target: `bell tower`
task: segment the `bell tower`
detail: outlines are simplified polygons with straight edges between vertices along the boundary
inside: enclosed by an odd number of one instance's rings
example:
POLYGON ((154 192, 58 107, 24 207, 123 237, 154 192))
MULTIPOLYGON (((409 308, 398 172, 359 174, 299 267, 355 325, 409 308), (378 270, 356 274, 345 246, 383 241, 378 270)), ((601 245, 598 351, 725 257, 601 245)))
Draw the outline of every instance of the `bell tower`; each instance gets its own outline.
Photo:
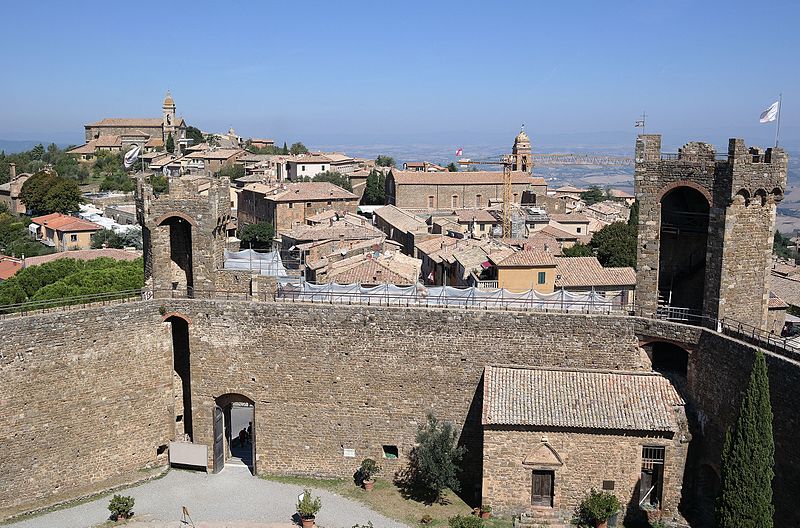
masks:
POLYGON ((520 171, 530 173, 532 173, 531 152, 531 145, 530 140, 524 130, 524 126, 523 124, 520 132, 516 137, 512 149, 512 155, 514 155, 514 161, 512 165, 512 171, 520 171))
POLYGON ((172 135, 174 140, 177 144, 178 138, 176 134, 176 106, 170 92, 168 91, 164 100, 162 108, 163 112, 163 121, 162 125, 163 133, 163 140, 165 145, 170 132, 172 135))

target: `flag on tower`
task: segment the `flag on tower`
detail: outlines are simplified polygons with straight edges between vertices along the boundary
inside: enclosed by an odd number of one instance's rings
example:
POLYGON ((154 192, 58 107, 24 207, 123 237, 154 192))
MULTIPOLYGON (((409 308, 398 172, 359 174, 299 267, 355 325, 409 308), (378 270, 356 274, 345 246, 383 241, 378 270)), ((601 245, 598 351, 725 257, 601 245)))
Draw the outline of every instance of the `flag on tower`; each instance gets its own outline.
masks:
POLYGON ((131 168, 139 158, 141 150, 141 146, 136 146, 126 153, 123 160, 124 166, 126 170, 131 168))
POLYGON ((779 110, 780 102, 776 101, 771 105, 766 110, 761 113, 760 118, 760 123, 766 123, 771 122, 776 120, 779 110))
POLYGON ((462 156, 463 152, 463 150, 462 148, 458 148, 455 155, 458 156, 462 156))
POLYGON ((644 128, 645 124, 644 120, 636 120, 635 123, 635 127, 638 128, 644 128))

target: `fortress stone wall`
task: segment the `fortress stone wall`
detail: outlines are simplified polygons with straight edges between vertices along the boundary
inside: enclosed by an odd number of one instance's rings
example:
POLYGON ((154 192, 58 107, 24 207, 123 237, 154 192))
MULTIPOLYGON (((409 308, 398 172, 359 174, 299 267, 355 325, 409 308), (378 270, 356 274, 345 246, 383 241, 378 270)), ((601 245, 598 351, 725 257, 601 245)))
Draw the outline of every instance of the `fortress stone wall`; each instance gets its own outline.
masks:
MULTIPOLYGON (((753 347, 706 330, 636 317, 393 308, 224 301, 159 299, 151 301, 2 320, 0 330, 5 339, 0 364, 0 449, 3 471, 0 483, 0 517, 104 488, 107 482, 143 467, 166 463, 156 450, 175 436, 171 325, 162 321, 161 311, 181 313, 189 322, 194 441, 212 446, 212 418, 215 399, 227 394, 241 394, 255 403, 256 470, 260 473, 350 476, 365 456, 379 458, 387 476, 404 466, 418 426, 428 411, 455 424, 468 450, 465 497, 479 493, 482 446, 480 419, 483 369, 486 363, 630 370, 651 368, 639 345, 655 340, 681 343, 691 351, 685 391, 698 422, 690 445, 684 487, 685 508, 701 508, 718 472, 722 439, 735 414, 752 363, 753 347), (398 446, 400 459, 382 459, 383 445, 398 446), (345 458, 343 448, 355 449, 356 458, 345 458)), ((799 488, 800 456, 791 446, 800 421, 800 364, 769 353, 776 447, 776 525, 797 525, 794 491, 799 488)), ((588 484, 600 487, 603 475, 590 473, 588 484)))

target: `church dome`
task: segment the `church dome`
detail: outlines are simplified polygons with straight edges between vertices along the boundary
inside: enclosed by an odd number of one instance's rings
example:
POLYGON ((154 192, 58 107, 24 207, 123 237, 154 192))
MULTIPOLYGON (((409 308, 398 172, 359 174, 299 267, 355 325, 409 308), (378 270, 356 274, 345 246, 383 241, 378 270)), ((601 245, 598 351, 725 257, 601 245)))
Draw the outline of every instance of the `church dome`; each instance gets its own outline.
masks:
POLYGON ((163 103, 163 106, 175 106, 175 103, 172 97, 170 92, 168 91, 163 103))

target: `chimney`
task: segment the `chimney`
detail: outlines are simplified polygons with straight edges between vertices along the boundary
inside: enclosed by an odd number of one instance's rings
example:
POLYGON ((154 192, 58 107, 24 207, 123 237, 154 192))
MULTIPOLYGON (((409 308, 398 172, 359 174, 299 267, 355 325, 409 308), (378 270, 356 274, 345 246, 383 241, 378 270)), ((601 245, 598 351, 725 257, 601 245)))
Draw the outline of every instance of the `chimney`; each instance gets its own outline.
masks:
POLYGON ((13 181, 16 177, 16 164, 14 163, 10 163, 9 169, 10 171, 10 181, 13 181))

